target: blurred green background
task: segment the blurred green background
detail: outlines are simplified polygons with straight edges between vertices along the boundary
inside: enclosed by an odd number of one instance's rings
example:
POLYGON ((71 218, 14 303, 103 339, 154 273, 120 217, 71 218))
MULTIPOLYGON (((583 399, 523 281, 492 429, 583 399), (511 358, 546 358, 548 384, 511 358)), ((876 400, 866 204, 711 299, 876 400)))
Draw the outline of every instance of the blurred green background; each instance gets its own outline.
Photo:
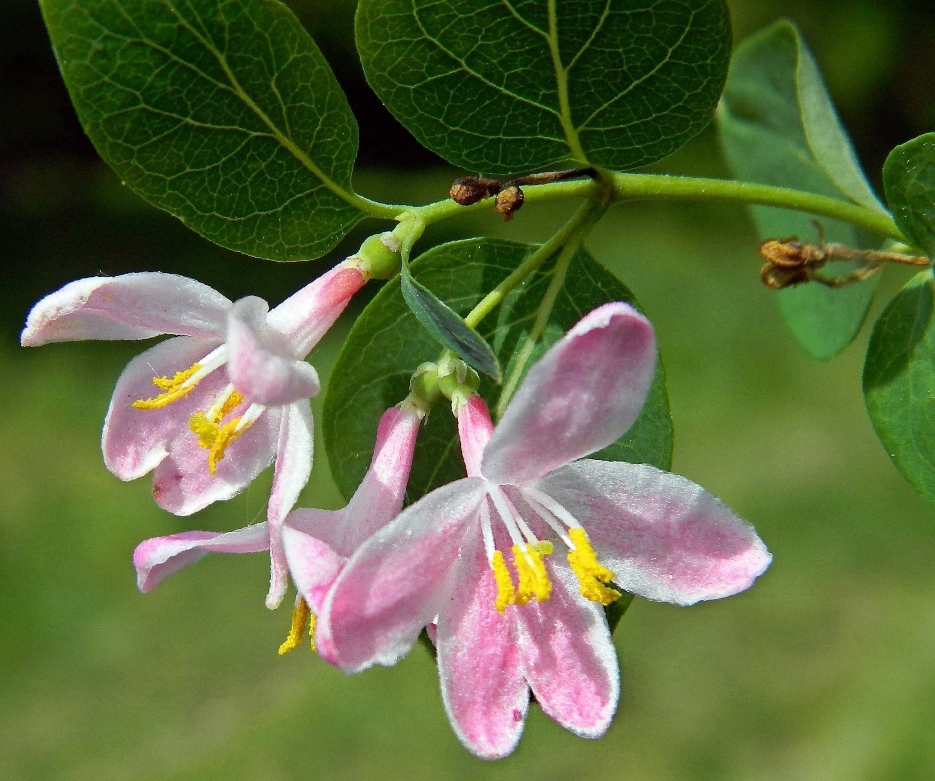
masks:
MULTIPOLYGON (((0 53, 0 269, 5 304, 0 317, 0 636, 0 779, 97 781, 357 779, 842 779, 933 779, 935 767, 935 510, 919 500, 891 466, 867 423, 858 384, 867 334, 828 365, 809 362, 790 341, 757 274, 756 238, 742 209, 691 204, 620 207, 597 229, 590 248, 634 290, 657 327, 668 374, 676 432, 675 470, 703 484, 754 523, 776 560, 754 589, 730 600, 683 609, 638 600, 616 633, 624 683, 618 715, 608 735, 597 743, 574 738, 534 710, 515 756, 493 764, 473 759, 456 741, 443 714, 433 664, 420 647, 398 667, 347 678, 304 651, 277 657, 290 617, 265 610, 266 557, 211 557, 144 596, 136 590, 129 554, 140 539, 193 527, 228 530, 263 517, 268 482, 193 519, 177 519, 152 505, 147 480, 122 485, 100 463, 99 430, 114 381, 138 344, 57 345, 26 352, 17 346, 18 331, 32 302, 74 277, 157 269, 197 276, 234 298, 250 291, 276 302, 330 263, 275 265, 218 250, 125 190, 94 154, 73 116, 33 1, 3 0, 4 45, 0 53)), ((737 39, 783 14, 795 17, 809 38, 873 181, 890 146, 935 127, 935 9, 930 0, 733 0, 737 39)), ((297 0, 295 7, 329 56, 361 119, 363 163, 357 186, 364 194, 421 203, 443 197, 453 175, 391 123, 364 85, 351 46, 350 0, 297 0)), ((563 208, 524 209, 508 227, 488 216, 466 218, 436 232, 435 238, 455 238, 485 230, 516 239, 541 240, 564 212, 563 208)), ((724 175, 716 140, 709 132, 665 164, 665 170, 724 175)), ((321 449, 304 503, 335 507, 338 502, 321 449)), ((333 360, 346 320, 313 356, 321 371, 333 360)), ((907 277, 896 272, 884 279, 873 315, 907 277)), ((352 251, 364 234, 356 233, 343 248, 352 251)))

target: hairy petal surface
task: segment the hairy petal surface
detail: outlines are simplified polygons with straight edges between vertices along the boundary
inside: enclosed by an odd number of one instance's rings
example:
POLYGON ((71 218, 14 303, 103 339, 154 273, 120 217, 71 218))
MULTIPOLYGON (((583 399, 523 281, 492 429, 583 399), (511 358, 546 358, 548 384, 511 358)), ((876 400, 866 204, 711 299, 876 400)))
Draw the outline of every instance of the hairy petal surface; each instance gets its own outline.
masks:
POLYGON ((270 538, 271 568, 271 582, 266 601, 267 607, 273 609, 279 605, 287 587, 288 567, 282 539, 282 526, 288 514, 294 506, 300 493, 307 483, 311 473, 313 454, 313 421, 309 404, 306 399, 284 407, 280 410, 281 420, 279 429, 272 489, 267 511, 267 516, 270 538))
MULTIPOLYGON (((153 470, 166 458, 175 439, 188 432, 189 420, 194 412, 208 408, 228 382, 223 372, 214 372, 204 379, 192 392, 160 409, 136 409, 132 402, 157 396, 161 392, 152 382, 154 377, 173 377, 177 372, 186 370, 218 346, 217 341, 187 337, 179 337, 161 342, 132 359, 118 379, 105 420, 102 437, 102 449, 106 467, 121 480, 133 480, 153 470)), ((206 454, 202 449, 202 460, 206 462, 206 454)))
POLYGON ((748 588, 768 566, 772 558, 751 525, 734 514, 724 503, 686 478, 645 465, 591 460, 584 460, 556 471, 535 485, 565 507, 584 526, 602 562, 615 573, 615 582, 627 591, 646 598, 682 605, 729 596, 748 588))
POLYGON ((655 337, 650 322, 627 304, 614 302, 599 307, 584 317, 555 344, 529 370, 498 425, 484 454, 482 470, 484 476, 497 482, 522 484, 536 480, 557 468, 609 445, 621 436, 635 421, 645 401, 654 373, 656 357, 655 337))
POLYGON ((267 550, 269 538, 266 523, 259 523, 235 531, 220 533, 204 531, 190 531, 167 536, 148 539, 138 545, 134 552, 133 559, 140 590, 145 593, 151 590, 166 577, 199 560, 208 552, 225 553, 252 553, 267 550))
POLYGON ((452 588, 451 571, 461 556, 466 534, 477 533, 476 527, 478 508, 485 494, 484 481, 467 477, 438 489, 410 507, 366 542, 352 557, 334 585, 315 630, 333 646, 333 662, 348 672, 355 672, 375 664, 392 665, 410 649, 424 626, 430 623, 445 605, 452 588))
POLYGON ((88 278, 72 282, 39 301, 30 312, 20 340, 23 346, 36 346, 52 342, 88 340, 138 340, 166 334, 222 339, 226 328, 226 318, 232 302, 209 286, 179 275, 152 272, 126 274, 121 276, 88 278))
POLYGON ((471 752, 485 759, 494 759, 508 755, 513 751, 521 735, 529 701, 529 689, 524 678, 520 644, 516 642, 514 619, 516 612, 511 606, 503 616, 494 607, 497 589, 482 546, 477 539, 471 552, 466 551, 456 574, 457 587, 447 608, 439 616, 435 640, 443 702, 456 735, 471 752))
POLYGON ((320 538, 317 530, 336 520, 337 513, 314 509, 301 509, 290 513, 287 523, 282 530, 282 541, 291 577, 299 592, 316 612, 321 611, 328 591, 345 565, 347 558, 337 553, 325 538, 320 538), (315 528, 314 532, 305 531, 306 525, 315 528))
POLYGON ((228 374, 235 387, 252 401, 267 406, 284 405, 316 395, 321 388, 316 370, 303 360, 297 360, 280 337, 267 327, 267 303, 256 297, 247 297, 236 302, 230 312, 227 341, 230 353, 227 368, 228 374))
POLYGON ((602 606, 580 596, 578 582, 569 568, 562 562, 546 560, 553 586, 550 598, 542 603, 532 602, 512 610, 517 624, 517 636, 526 678, 544 712, 564 727, 583 737, 596 738, 606 731, 614 714, 619 696, 619 666, 602 606))

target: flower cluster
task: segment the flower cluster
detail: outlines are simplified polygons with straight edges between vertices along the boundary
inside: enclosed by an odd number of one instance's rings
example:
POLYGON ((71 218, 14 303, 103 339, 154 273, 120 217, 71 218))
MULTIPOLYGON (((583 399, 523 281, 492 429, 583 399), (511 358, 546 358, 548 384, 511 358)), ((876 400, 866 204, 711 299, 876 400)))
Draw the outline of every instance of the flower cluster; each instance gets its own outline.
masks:
POLYGON ((681 605, 728 596, 749 587, 771 559, 752 527, 693 482, 650 466, 588 459, 627 432, 641 411, 655 371, 656 345, 650 322, 625 303, 606 304, 587 315, 531 367, 496 427, 472 384, 451 391, 466 475, 402 509, 418 431, 432 401, 415 392, 380 419, 371 466, 347 506, 338 512, 294 508, 312 466, 312 421, 308 399, 319 391, 318 375, 305 358, 372 273, 359 256, 353 256, 273 309, 254 296, 234 302, 194 280, 158 273, 80 280, 43 299, 31 312, 21 340, 24 345, 86 339, 144 339, 162 334, 174 335, 131 360, 118 381, 105 423, 102 443, 106 467, 124 481, 152 472, 155 502, 170 512, 186 516, 240 491, 270 464, 276 463, 266 521, 225 533, 193 531, 143 541, 133 556, 141 591, 209 553, 271 553, 270 608, 281 603, 290 577, 298 592, 291 631, 281 653, 298 646, 310 624, 314 647, 324 659, 350 673, 399 661, 425 629, 436 646, 442 694, 453 728, 466 747, 482 758, 510 754, 519 738, 532 693, 547 715, 579 735, 596 738, 608 728, 620 694, 618 666, 603 608, 626 593, 681 605))

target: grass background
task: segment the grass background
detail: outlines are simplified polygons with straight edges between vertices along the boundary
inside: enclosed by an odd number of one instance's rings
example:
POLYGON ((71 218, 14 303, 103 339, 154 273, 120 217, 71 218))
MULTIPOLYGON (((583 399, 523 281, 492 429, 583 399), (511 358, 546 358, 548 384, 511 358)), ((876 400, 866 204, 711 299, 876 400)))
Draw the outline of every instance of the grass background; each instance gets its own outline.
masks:
MULTIPOLYGON (((147 479, 124 485, 107 473, 99 457, 99 429, 115 379, 139 345, 76 344, 21 351, 15 340, 30 302, 75 276, 138 269, 172 270, 197 276, 233 298, 251 291, 276 302, 330 263, 278 266, 224 253, 138 201, 93 157, 43 151, 3 164, 2 240, 4 304, 0 348, 0 777, 4 781, 99 781, 357 779, 634 779, 926 780, 935 775, 935 510, 917 497, 893 468, 869 427, 859 388, 867 328, 842 356, 824 365, 809 361, 791 343, 757 274, 756 238, 742 209, 694 204, 619 206, 596 230, 590 249, 633 289, 656 326, 668 374, 676 435, 675 470, 704 485, 755 524, 776 560, 753 589, 729 600, 684 609, 637 600, 615 634, 624 683, 618 715, 607 736, 596 742, 578 740, 533 709, 516 755, 494 764, 474 759, 457 743, 443 715, 433 663, 420 647, 396 668, 347 677, 302 650, 280 659, 275 653, 288 628, 288 613, 263 608, 269 566, 264 556, 210 557, 144 596, 137 592, 129 554, 140 539, 190 528, 233 529, 263 516, 269 480, 193 519, 177 519, 152 505, 147 479)), ((816 49, 844 106, 873 105, 874 97, 912 57, 929 63, 935 46, 904 50, 903 28, 928 29, 909 3, 732 3, 741 32, 792 8, 815 11, 803 20, 825 34, 816 49)), ((357 184, 366 195, 423 202, 443 195, 453 172, 429 168, 414 172, 380 169, 373 158, 357 184)), ((465 218, 434 233, 438 241, 487 230, 519 240, 542 240, 566 212, 559 206, 524 209, 508 227, 488 216, 465 218)), ((667 164, 667 170, 723 175, 714 135, 708 133, 667 164)), ((334 507, 338 501, 321 447, 303 503, 334 507)), ((853 109, 863 155, 878 166, 873 119, 853 109)), ((312 359, 326 373, 347 322, 334 330, 312 359)), ((882 284, 871 318, 907 277, 896 271, 882 284)), ((924 109, 900 127, 928 122, 924 109)))

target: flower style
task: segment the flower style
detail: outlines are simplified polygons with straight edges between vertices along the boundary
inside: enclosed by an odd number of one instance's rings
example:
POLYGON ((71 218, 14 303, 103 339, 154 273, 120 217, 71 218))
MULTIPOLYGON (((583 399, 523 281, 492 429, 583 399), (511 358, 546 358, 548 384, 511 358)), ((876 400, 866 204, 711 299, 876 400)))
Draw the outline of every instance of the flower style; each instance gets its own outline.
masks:
MULTIPOLYGON (((350 555, 366 538, 397 516, 402 506, 419 427, 425 413, 420 406, 404 402, 400 407, 389 408, 381 418, 371 465, 349 504, 341 510, 296 509, 288 515, 282 532, 284 547, 293 579, 303 599, 294 615, 296 624, 307 618, 308 605, 315 613, 320 609, 322 598, 350 555)), ((166 577, 199 560, 207 553, 252 553, 268 550, 270 546, 268 523, 264 522, 226 533, 192 531, 145 540, 135 550, 133 559, 141 591, 148 592, 166 577)), ((300 640, 302 631, 294 632, 296 640, 300 640)))
POLYGON ((462 405, 457 418, 468 477, 431 492, 358 548, 332 586, 319 616, 318 637, 328 647, 330 660, 349 672, 396 661, 409 650, 423 627, 434 622, 443 701, 455 731, 467 748, 483 758, 498 758, 511 752, 520 738, 531 689, 544 711, 563 726, 586 738, 602 735, 612 718, 619 692, 619 671, 603 607, 619 596, 610 581, 632 594, 681 605, 727 596, 747 588, 768 567, 770 556, 752 528, 713 496, 686 479, 646 465, 578 459, 612 443, 632 425, 647 395, 655 365, 655 341, 650 322, 624 303, 600 306, 576 325, 531 368, 495 430, 484 402, 474 395, 462 405))
POLYGON ((270 310, 264 300, 250 296, 233 303, 214 289, 189 278, 163 273, 138 273, 78 280, 41 300, 30 312, 20 342, 25 346, 76 340, 137 340, 165 334, 177 335, 148 349, 130 362, 119 377, 104 424, 102 446, 106 468, 125 481, 153 472, 153 496, 161 508, 186 516, 238 493, 275 459, 275 477, 268 509, 269 535, 272 542, 272 571, 268 605, 277 606, 286 588, 286 562, 278 531, 310 475, 313 439, 309 397, 319 393, 318 373, 304 359, 369 277, 359 259, 354 255, 270 310))

